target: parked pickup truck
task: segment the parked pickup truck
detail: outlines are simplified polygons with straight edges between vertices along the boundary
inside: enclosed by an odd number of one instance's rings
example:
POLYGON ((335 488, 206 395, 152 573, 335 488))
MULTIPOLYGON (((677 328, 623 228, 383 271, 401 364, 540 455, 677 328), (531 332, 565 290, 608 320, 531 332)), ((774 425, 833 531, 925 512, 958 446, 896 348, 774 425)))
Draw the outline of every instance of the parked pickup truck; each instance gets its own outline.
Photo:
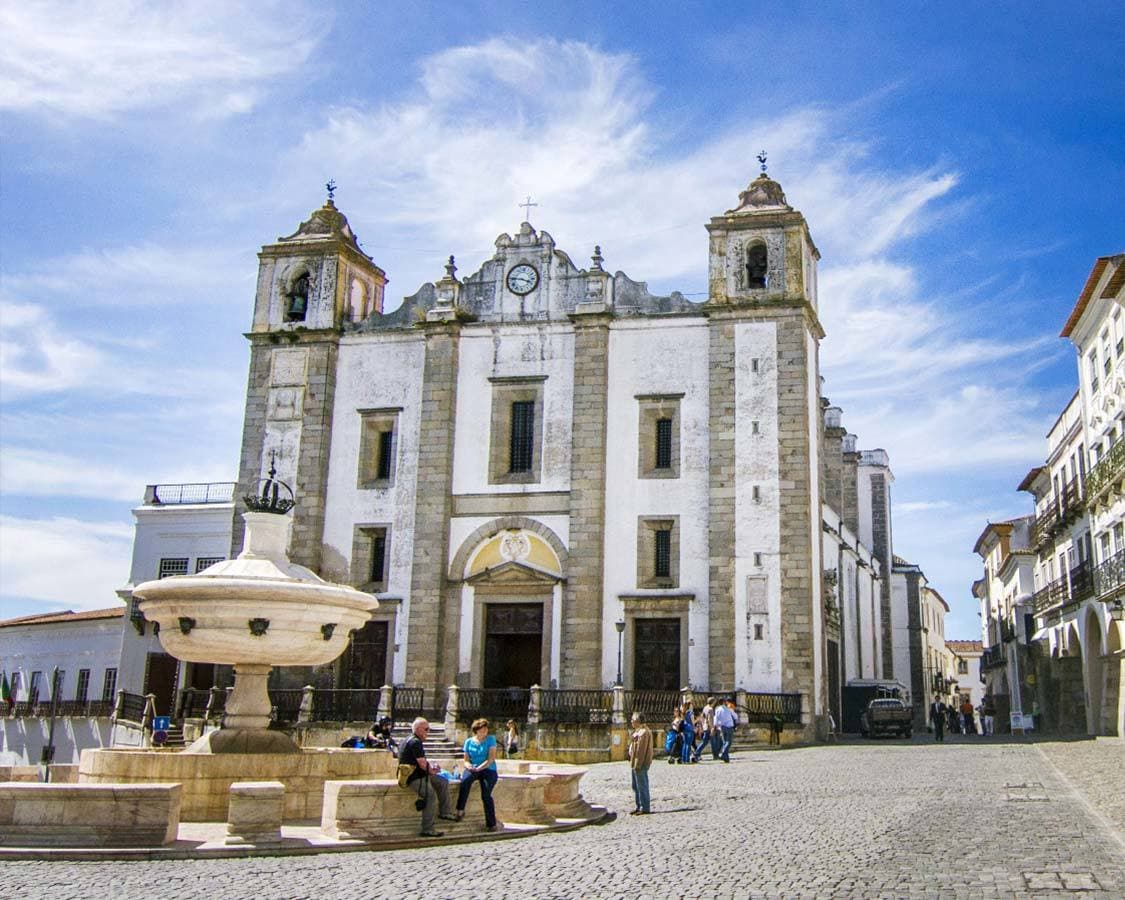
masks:
POLYGON ((870 701, 865 712, 861 715, 861 734, 871 737, 887 734, 903 736, 908 738, 912 736, 913 722, 913 709, 898 698, 878 698, 870 701))

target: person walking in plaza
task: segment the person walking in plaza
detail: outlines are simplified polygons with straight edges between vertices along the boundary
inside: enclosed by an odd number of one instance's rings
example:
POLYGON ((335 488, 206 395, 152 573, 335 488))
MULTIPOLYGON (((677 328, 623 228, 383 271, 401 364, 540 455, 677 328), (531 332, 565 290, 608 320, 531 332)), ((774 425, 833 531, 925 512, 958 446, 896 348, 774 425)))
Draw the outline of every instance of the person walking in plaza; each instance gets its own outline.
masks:
POLYGON ((945 704, 941 701, 940 697, 935 696, 929 710, 931 722, 935 737, 935 741, 944 741, 944 733, 947 715, 947 709, 945 704))
POLYGON ((730 763, 730 748, 733 738, 734 730, 738 723, 738 719, 734 709, 734 701, 727 697, 716 707, 714 715, 714 726, 720 730, 722 744, 721 742, 719 757, 724 763, 730 763))
POLYGON ((695 715, 692 701, 688 700, 684 706, 682 728, 683 740, 681 746, 681 753, 680 762, 686 764, 698 761, 694 757, 694 748, 695 730, 694 723, 695 715))
POLYGON ((431 727, 425 718, 419 717, 412 722, 412 735, 402 746, 399 757, 400 766, 413 766, 405 785, 416 792, 423 804, 420 837, 441 837, 442 833, 434 830, 435 812, 442 820, 454 820, 450 807, 448 782, 440 775, 441 769, 439 763, 426 759, 424 743, 431 727))
POLYGON ((965 697, 961 707, 962 725, 964 734, 976 734, 976 730, 974 718, 974 712, 972 704, 968 697, 965 697))
POLYGON ((692 757, 692 761, 696 763, 700 762, 703 749, 709 742, 709 732, 707 724, 707 720, 702 710, 696 712, 695 721, 695 743, 693 747, 692 757))
POLYGON ((668 755, 668 764, 675 764, 680 761, 684 736, 683 731, 683 710, 679 707, 675 707, 667 737, 665 749, 668 755))
POLYGON ((519 733, 516 721, 513 719, 509 719, 506 724, 507 729, 505 739, 505 758, 513 758, 519 753, 519 733))
MULTIPOLYGON (((716 702, 714 696, 709 696, 702 711, 706 743, 710 748, 712 759, 716 761, 719 759, 719 752, 721 745, 721 737, 714 723, 715 706, 716 702)), ((701 756, 704 745, 701 741, 699 755, 701 756)))
POLYGON ((995 706, 992 698, 989 694, 983 698, 982 705, 982 730, 985 735, 992 736, 994 732, 994 726, 995 706))
POLYGON ((649 770, 653 757, 653 749, 652 734, 644 724, 643 714, 634 711, 631 718, 632 731, 627 752, 631 771, 631 780, 635 801, 635 808, 631 815, 650 814, 649 770))
POLYGON ((472 736, 463 743, 464 765, 456 807, 456 819, 461 820, 464 815, 472 784, 479 781, 485 816, 485 824, 488 831, 497 832, 502 830, 503 826, 497 822, 492 792, 498 780, 496 761, 498 746, 495 737, 489 734, 490 723, 487 719, 481 718, 473 721, 471 725, 472 736))

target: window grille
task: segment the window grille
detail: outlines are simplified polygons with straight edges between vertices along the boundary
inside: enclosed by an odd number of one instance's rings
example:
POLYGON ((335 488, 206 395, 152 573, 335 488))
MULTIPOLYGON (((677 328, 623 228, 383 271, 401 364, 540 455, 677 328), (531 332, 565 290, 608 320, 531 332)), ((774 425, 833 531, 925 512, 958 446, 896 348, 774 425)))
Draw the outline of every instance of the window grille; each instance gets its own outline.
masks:
POLYGON ((195 572, 197 573, 201 572, 213 565, 226 559, 226 557, 201 557, 196 559, 195 572))
POLYGON ((102 702, 109 703, 113 702, 115 698, 117 677, 117 668, 107 668, 104 673, 102 695, 102 702))
POLYGON ((90 669, 80 669, 78 675, 75 694, 75 700, 79 703, 87 703, 90 674, 90 669))
POLYGON ((661 578, 671 577, 671 538, 672 534, 670 529, 660 529, 654 532, 654 577, 661 578))
POLYGON ((187 574, 188 570, 188 558, 162 558, 159 563, 158 578, 160 579, 171 576, 187 574))
POLYGON ((378 446, 378 454, 376 478, 382 480, 391 478, 393 455, 393 431, 385 430, 379 433, 378 446))
POLYGON ((671 418, 661 418, 656 421, 655 469, 669 469, 672 465, 672 427, 673 423, 671 418))
POLYGON ((510 458, 509 473, 531 472, 533 459, 535 403, 532 399, 512 402, 511 413, 510 458))

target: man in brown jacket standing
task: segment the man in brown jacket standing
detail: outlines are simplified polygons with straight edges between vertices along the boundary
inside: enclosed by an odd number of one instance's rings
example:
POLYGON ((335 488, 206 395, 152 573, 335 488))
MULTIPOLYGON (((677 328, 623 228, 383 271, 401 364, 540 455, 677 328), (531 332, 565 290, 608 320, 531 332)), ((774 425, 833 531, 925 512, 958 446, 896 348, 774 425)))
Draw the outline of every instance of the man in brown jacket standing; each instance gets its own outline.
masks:
POLYGON ((636 711, 631 717, 632 729, 628 751, 636 807, 631 815, 650 814, 649 770, 653 757, 652 734, 645 725, 642 714, 636 711))

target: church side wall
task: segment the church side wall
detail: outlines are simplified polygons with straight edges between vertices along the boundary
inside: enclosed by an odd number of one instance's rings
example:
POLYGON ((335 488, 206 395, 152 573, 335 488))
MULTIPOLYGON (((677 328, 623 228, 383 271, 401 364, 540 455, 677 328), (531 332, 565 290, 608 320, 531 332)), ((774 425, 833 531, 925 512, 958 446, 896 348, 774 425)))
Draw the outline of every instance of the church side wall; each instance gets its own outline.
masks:
POLYGON ((707 322, 701 319, 616 321, 610 332, 606 462, 605 590, 602 611, 602 670, 608 687, 616 670, 617 637, 613 623, 626 615, 621 594, 694 594, 688 614, 688 633, 680 638, 688 643, 688 671, 680 679, 698 686, 708 685, 708 573, 709 379, 707 322), (679 428, 679 478, 642 478, 639 473, 640 442, 654 440, 653 435, 640 433, 640 395, 684 395, 678 402, 679 428), (664 591, 638 591, 638 519, 644 517, 678 517, 679 567, 678 587, 664 591))

